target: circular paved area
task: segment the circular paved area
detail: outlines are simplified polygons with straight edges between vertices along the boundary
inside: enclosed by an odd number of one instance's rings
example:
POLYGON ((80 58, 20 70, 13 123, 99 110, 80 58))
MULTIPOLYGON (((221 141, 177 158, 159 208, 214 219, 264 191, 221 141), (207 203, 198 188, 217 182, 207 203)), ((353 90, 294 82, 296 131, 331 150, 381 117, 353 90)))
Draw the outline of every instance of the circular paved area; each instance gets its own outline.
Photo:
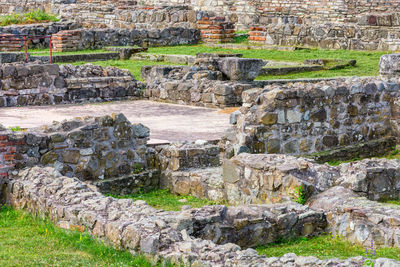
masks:
POLYGON ((0 123, 8 127, 12 127, 19 126, 23 128, 31 128, 66 119, 71 119, 75 117, 108 115, 114 113, 122 113, 133 123, 142 123, 151 129, 151 143, 157 143, 167 141, 194 141, 199 139, 208 140, 212 140, 219 139, 223 133, 229 126, 229 114, 223 113, 216 109, 203 108, 172 104, 168 104, 149 101, 141 100, 139 101, 128 101, 104 103, 77 105, 42 106, 14 107, 0 108, 0 123))

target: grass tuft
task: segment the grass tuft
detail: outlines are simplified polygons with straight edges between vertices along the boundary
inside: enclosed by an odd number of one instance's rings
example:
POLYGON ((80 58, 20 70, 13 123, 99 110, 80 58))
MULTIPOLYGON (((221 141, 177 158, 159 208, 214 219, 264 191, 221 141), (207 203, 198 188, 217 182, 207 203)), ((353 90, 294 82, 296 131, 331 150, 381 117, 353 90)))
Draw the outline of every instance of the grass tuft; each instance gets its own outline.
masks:
MULTIPOLYGON (((365 257, 365 247, 360 245, 356 245, 344 240, 340 237, 337 237, 330 235, 317 236, 319 237, 309 238, 304 237, 292 240, 283 241, 256 248, 259 253, 267 256, 268 257, 280 257, 288 253, 294 253, 303 256, 313 256, 322 259, 336 258, 345 259, 352 257, 363 256, 365 257)), ((381 257, 400 260, 400 248, 381 248, 376 250, 376 256, 377 258, 381 257)))
POLYGON ((0 26, 5 26, 17 24, 30 24, 35 23, 52 22, 60 21, 59 20, 55 15, 49 14, 43 11, 43 10, 38 9, 36 10, 31 12, 20 14, 22 13, 15 13, 8 15, 0 16, 0 26))
POLYGON ((123 196, 119 196, 111 195, 112 197, 117 198, 130 198, 134 200, 134 201, 138 200, 142 200, 146 201, 149 205, 154 207, 158 209, 161 209, 169 211, 178 211, 185 205, 189 205, 193 208, 199 208, 208 205, 214 205, 218 203, 205 199, 201 199, 191 196, 182 196, 171 194, 169 190, 163 190, 159 189, 146 193, 139 192, 139 193, 123 196), (181 201, 184 200, 184 202, 181 201))

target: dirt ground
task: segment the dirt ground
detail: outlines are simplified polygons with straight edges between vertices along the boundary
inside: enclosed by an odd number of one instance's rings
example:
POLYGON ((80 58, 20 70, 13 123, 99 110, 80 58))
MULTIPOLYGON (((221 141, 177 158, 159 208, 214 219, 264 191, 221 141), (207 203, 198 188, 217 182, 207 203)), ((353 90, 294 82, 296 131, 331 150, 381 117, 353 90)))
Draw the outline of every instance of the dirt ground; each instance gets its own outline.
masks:
POLYGON ((224 112, 220 110, 179 105, 140 100, 141 101, 127 101, 106 103, 75 105, 43 106, 15 107, 0 108, 0 124, 9 127, 19 126, 23 128, 31 128, 66 119, 71 119, 75 117, 92 116, 101 116, 114 113, 122 113, 133 123, 142 123, 151 129, 151 143, 158 143, 176 141, 214 140, 220 138, 225 129, 229 128, 229 112, 224 112))

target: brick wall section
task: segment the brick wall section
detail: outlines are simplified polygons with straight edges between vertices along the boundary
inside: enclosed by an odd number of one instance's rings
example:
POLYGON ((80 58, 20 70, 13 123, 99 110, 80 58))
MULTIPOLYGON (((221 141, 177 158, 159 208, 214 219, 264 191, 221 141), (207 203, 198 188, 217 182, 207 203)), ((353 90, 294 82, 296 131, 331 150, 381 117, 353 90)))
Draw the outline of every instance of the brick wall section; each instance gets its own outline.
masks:
POLYGON ((20 51, 22 47, 21 42, 17 37, 17 36, 13 34, 9 34, 5 33, 6 34, 0 34, 0 52, 20 51))
POLYGON ((264 27, 257 27, 251 26, 253 27, 250 27, 249 37, 248 39, 251 43, 255 43, 264 44, 266 40, 266 28, 264 27))
POLYGON ((57 33, 52 35, 52 42, 54 50, 54 52, 60 52, 77 51, 80 45, 81 38, 82 32, 81 34, 81 30, 71 30, 67 31, 61 31, 57 33))
POLYGON ((19 137, 9 131, 0 131, 0 178, 6 178, 9 176, 9 172, 13 169, 16 163, 18 158, 17 153, 19 149, 19 146, 26 144, 25 143, 24 139, 19 137))
POLYGON ((228 22, 225 21, 225 17, 204 17, 197 22, 198 26, 197 26, 201 31, 201 38, 203 42, 207 42, 228 43, 233 41, 235 29, 234 23, 228 22))

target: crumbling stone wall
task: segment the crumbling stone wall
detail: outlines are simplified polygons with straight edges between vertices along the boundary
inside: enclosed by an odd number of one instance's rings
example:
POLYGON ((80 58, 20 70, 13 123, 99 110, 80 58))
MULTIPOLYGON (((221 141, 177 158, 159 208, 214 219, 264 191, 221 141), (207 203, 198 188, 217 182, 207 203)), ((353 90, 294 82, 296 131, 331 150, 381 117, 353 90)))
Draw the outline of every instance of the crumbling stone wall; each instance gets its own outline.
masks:
POLYGON ((374 26, 364 26, 349 24, 330 23, 328 24, 291 24, 279 23, 277 24, 255 24, 255 27, 250 27, 251 30, 249 39, 252 43, 268 45, 293 46, 312 47, 316 47, 324 49, 338 49, 361 50, 368 50, 397 51, 400 47, 400 27, 385 27, 388 29, 384 29, 374 26))
POLYGON ((246 90, 243 95, 244 106, 234 115, 236 124, 232 134, 236 137, 230 140, 234 153, 246 152, 259 153, 280 153, 298 155, 330 150, 340 146, 351 145, 395 135, 391 122, 393 104, 398 94, 399 89, 397 80, 388 81, 371 78, 353 78, 349 79, 340 79, 312 84, 297 83, 282 85, 276 84, 267 86, 263 89, 246 90))
POLYGON ((198 54, 192 67, 181 66, 146 66, 142 68, 142 78, 146 79, 146 90, 145 95, 153 100, 158 100, 182 104, 211 107, 220 107, 239 106, 242 102, 241 96, 244 91, 254 87, 252 82, 258 75, 262 67, 265 63, 258 59, 240 58, 236 55, 222 54, 198 54))
MULTIPOLYGON (((16 208, 22 208, 41 216, 48 216, 61 227, 69 229, 80 225, 91 234, 108 242, 116 248, 129 250, 135 253, 140 252, 159 258, 163 258, 177 264, 195 265, 252 266, 263 265, 285 266, 288 262, 305 263, 312 266, 338 265, 349 266, 363 265, 365 259, 360 257, 343 260, 334 259, 322 260, 312 257, 304 257, 288 254, 280 258, 261 256, 253 249, 242 250, 239 246, 231 243, 239 244, 244 248, 261 244, 267 244, 283 238, 298 236, 308 236, 321 233, 326 228, 326 219, 322 212, 315 212, 307 207, 294 203, 271 205, 231 207, 219 206, 207 206, 197 209, 188 209, 177 212, 159 211, 149 206, 143 201, 134 202, 129 199, 117 199, 106 197, 75 178, 63 177, 51 168, 31 168, 21 172, 6 183, 6 202, 16 208)), ((397 265, 396 261, 381 258, 374 260, 376 266, 397 265)))
MULTIPOLYGON (((131 124, 122 113, 117 115, 92 118, 79 118, 70 121, 56 122, 51 125, 25 132, 13 132, 4 128, 1 133, 0 152, 0 165, 4 166, 3 176, 7 176, 10 172, 30 166, 40 165, 45 166, 51 166, 64 175, 71 177, 73 176, 83 180, 101 180, 128 175, 135 171, 144 171, 155 168, 155 160, 154 151, 146 146, 150 130, 141 124, 131 124)), ((149 186, 158 186, 158 177, 155 173, 153 182, 149 176, 145 177, 150 181, 149 186)), ((140 187, 146 184, 138 184, 134 185, 140 187)))
MULTIPOLYGON (((202 23, 205 17, 225 17, 227 21, 241 30, 247 30, 255 26, 266 29, 254 33, 251 39, 267 44, 282 45, 295 45, 325 48, 367 50, 397 50, 400 46, 400 19, 399 14, 400 4, 398 0, 387 1, 383 0, 374 1, 362 0, 357 2, 341 0, 330 1, 324 0, 316 1, 308 0, 304 1, 296 0, 277 1, 269 0, 212 1, 208 0, 162 1, 147 1, 143 3, 136 1, 90 1, 70 0, 66 1, 54 0, 37 0, 29 1, 2 3, 1 14, 13 10, 24 11, 38 7, 53 12, 62 18, 69 19, 74 18, 86 28, 150 29, 161 29, 174 28, 195 29, 198 22, 202 23)), ((205 35, 224 41, 232 37, 230 26, 225 30, 218 26, 217 28, 203 29, 205 35)))
POLYGON ((132 98, 140 96, 143 85, 134 79, 130 72, 111 67, 103 68, 99 66, 94 66, 90 64, 79 66, 50 64, 32 63, 13 63, 0 65, 0 85, 2 89, 0 92, 0 107, 35 105, 44 105, 68 103, 80 103, 86 101, 96 102, 97 101, 114 100, 132 98))
POLYGON ((329 228, 332 233, 352 242, 361 244, 367 246, 373 242, 376 247, 388 246, 393 247, 400 247, 400 234, 399 230, 400 216, 400 210, 397 205, 390 205, 371 201, 359 196, 353 191, 347 188, 340 186, 336 186, 316 196, 310 200, 309 204, 312 209, 319 210, 324 210, 327 216, 329 223, 329 228))

